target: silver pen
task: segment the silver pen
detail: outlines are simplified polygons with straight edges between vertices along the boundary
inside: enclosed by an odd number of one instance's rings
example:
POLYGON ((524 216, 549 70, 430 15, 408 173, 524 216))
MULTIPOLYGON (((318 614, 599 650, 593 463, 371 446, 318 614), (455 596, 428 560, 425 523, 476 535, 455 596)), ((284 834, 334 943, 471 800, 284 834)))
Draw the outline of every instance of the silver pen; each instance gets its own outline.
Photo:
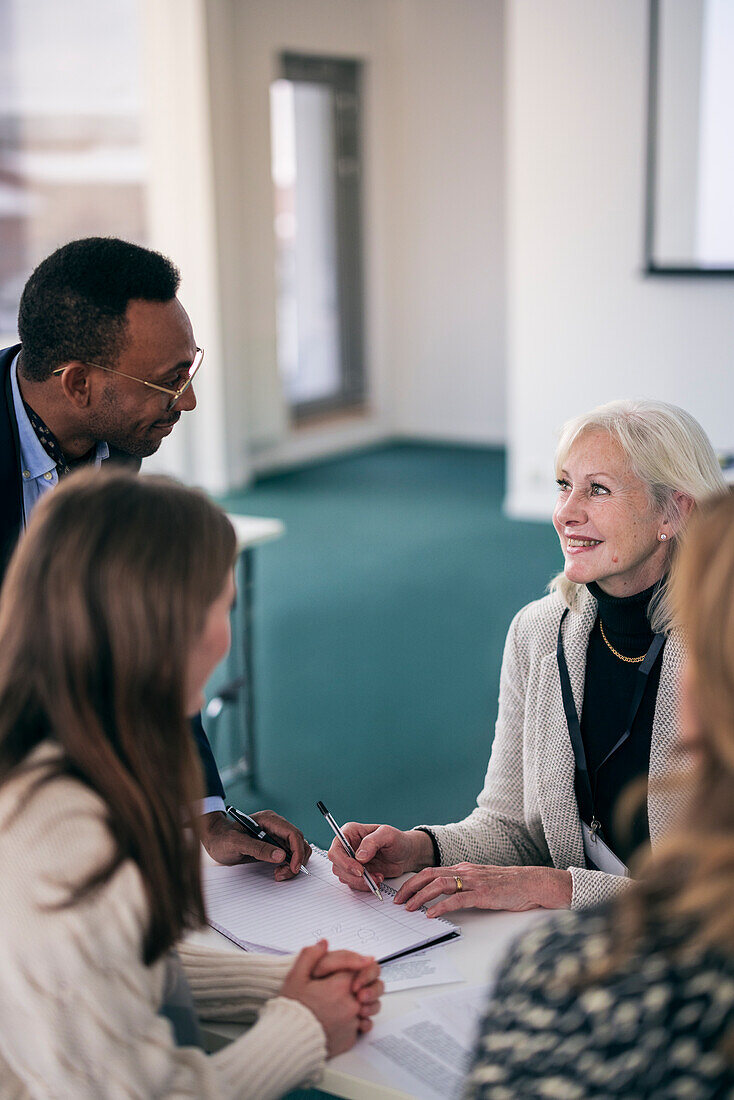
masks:
MULTIPOLYGON (((356 859, 355 852, 338 825, 323 803, 319 800, 317 807, 324 817, 330 826, 346 852, 351 858, 356 859)), ((365 870, 364 875, 365 880, 373 893, 381 902, 384 900, 379 887, 369 872, 365 870)))

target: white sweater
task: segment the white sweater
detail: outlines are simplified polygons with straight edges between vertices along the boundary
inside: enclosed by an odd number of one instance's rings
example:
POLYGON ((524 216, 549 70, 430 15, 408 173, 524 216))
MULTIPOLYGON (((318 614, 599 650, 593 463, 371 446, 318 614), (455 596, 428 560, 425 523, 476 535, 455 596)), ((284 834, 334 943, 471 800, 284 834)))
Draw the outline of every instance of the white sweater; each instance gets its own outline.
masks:
MULTIPOLYGON (((277 995, 292 960, 179 945, 178 950, 201 1018, 257 1021, 245 1035, 211 1057, 198 1048, 175 1046, 169 1021, 159 1015, 165 975, 164 959, 147 968, 142 961, 142 944, 148 913, 139 872, 131 861, 125 861, 102 889, 72 908, 53 909, 69 890, 107 859, 113 848, 101 800, 81 783, 65 778, 52 780, 33 794, 29 789, 39 773, 15 777, 0 789, 0 1056, 0 1100, 34 1097, 85 1100, 89 1098, 246 1098, 272 1100, 298 1085, 318 1081, 325 1058, 325 1036, 321 1025, 305 1005, 277 995)), ((57 750, 47 743, 33 754, 33 761, 48 760, 57 750)))

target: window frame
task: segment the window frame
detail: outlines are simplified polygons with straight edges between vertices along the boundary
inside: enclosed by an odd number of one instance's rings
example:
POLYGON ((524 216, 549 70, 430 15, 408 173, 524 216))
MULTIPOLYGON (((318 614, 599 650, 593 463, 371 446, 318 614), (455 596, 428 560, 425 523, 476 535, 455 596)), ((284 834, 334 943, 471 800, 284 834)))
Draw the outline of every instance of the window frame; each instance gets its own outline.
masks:
POLYGON ((366 397, 366 381, 365 377, 361 191, 362 162, 361 157, 361 62, 354 60, 283 52, 280 58, 280 78, 296 83, 312 83, 329 87, 333 92, 334 116, 335 222, 337 249, 337 308, 339 320, 340 380, 339 390, 330 396, 291 404, 290 408, 294 421, 299 422, 332 412, 364 407, 366 397))

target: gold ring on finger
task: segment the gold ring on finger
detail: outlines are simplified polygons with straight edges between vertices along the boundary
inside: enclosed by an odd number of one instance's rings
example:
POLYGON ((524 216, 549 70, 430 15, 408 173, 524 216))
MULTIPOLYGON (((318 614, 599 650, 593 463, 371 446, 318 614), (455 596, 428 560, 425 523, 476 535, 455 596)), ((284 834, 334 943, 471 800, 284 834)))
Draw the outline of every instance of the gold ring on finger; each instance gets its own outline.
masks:
POLYGON ((462 879, 458 876, 454 876, 456 884, 456 891, 457 893, 462 891, 463 887, 462 879))

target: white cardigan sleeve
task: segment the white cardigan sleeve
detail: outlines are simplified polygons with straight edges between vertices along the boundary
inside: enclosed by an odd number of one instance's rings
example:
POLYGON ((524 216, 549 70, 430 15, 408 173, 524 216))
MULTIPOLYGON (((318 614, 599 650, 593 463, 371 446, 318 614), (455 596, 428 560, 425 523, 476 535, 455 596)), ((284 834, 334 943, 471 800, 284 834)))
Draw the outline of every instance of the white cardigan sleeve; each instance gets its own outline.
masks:
POLYGON ((633 884, 633 880, 629 878, 586 868, 568 867, 572 880, 572 892, 571 909, 581 911, 595 908, 611 900, 633 884))
POLYGON ((494 740, 483 789, 477 798, 477 808, 461 822, 440 826, 425 826, 437 841, 443 866, 463 861, 491 865, 549 865, 551 861, 541 828, 532 833, 528 827, 525 814, 525 782, 524 733, 526 702, 526 679, 522 661, 518 654, 518 624, 522 611, 514 619, 509 629, 504 651, 500 678, 499 707, 494 740))
POLYGON ((325 1056, 325 1035, 314 1015, 300 1003, 278 996, 286 962, 245 957, 233 967, 234 974, 215 996, 212 982, 221 976, 221 964, 204 958, 200 949, 181 948, 185 968, 192 973, 195 999, 214 1002, 225 1015, 251 1014, 264 1004, 257 1023, 243 1036, 211 1057, 195 1047, 176 1047, 168 1020, 158 1015, 164 979, 163 961, 146 968, 140 956, 148 912, 137 867, 127 860, 101 890, 70 908, 57 907, 66 892, 59 883, 79 880, 108 856, 110 839, 95 797, 68 780, 49 783, 5 828, 0 851, 5 878, 3 907, 0 913, 0 1079, 14 1080, 33 1097, 72 1097, 81 1100, 115 1097, 273 1100, 301 1083, 313 1083, 319 1078, 325 1056))

